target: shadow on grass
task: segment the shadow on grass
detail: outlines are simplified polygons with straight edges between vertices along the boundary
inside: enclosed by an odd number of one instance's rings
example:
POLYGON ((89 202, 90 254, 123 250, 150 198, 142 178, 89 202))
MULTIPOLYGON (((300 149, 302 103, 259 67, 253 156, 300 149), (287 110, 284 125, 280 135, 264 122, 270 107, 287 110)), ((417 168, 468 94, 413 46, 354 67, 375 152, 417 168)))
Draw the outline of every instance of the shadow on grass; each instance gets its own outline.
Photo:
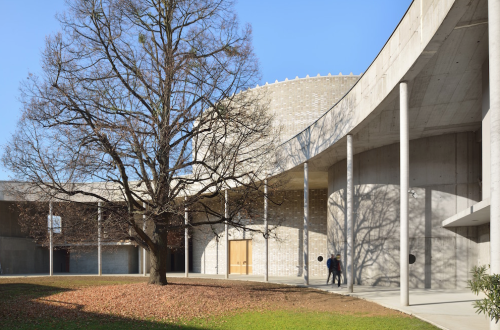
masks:
MULTIPOLYGON (((77 290, 79 285, 104 284, 112 284, 86 278, 81 280, 65 281, 55 281, 51 279, 40 279, 40 285, 24 279, 18 282, 0 283, 0 329, 40 330, 51 329, 97 329, 104 330, 127 329, 170 329, 193 330, 218 329, 243 330, 252 329, 323 329, 335 324, 344 329, 435 329, 418 320, 391 316, 371 317, 360 317, 356 315, 342 315, 328 311, 318 312, 311 305, 312 310, 263 310, 255 311, 238 310, 233 315, 212 316, 184 321, 180 320, 139 319, 131 316, 104 313, 88 311, 82 299, 74 299, 67 303, 52 294, 77 290)), ((290 293, 296 301, 311 300, 315 305, 346 303, 345 299, 356 301, 353 297, 339 296, 338 301, 330 301, 335 296, 325 292, 289 286, 285 287, 259 284, 242 286, 247 294, 252 291, 256 294, 268 292, 282 293, 290 293)), ((201 283, 190 283, 182 282, 169 282, 174 286, 193 286, 200 287, 199 292, 203 295, 203 287, 220 288, 226 287, 213 282, 201 283)), ((147 302, 153 302, 149 308, 154 309, 158 307, 153 297, 147 302)), ((118 313, 131 305, 126 305, 118 313)))
POLYGON ((40 297, 49 296, 58 293, 72 290, 73 289, 54 286, 41 285, 29 283, 4 283, 0 285, 0 305, 5 302, 23 297, 27 299, 42 298, 40 297))
POLYGON ((206 328, 202 324, 213 320, 213 318, 205 320, 177 321, 173 322, 150 320, 142 320, 116 315, 102 314, 84 311, 84 304, 61 302, 56 299, 43 299, 57 293, 74 290, 74 289, 26 283, 5 283, 0 285, 0 329, 18 329, 22 330, 35 329, 43 330, 48 329, 140 329, 174 329, 193 330, 212 329, 213 327, 206 328))

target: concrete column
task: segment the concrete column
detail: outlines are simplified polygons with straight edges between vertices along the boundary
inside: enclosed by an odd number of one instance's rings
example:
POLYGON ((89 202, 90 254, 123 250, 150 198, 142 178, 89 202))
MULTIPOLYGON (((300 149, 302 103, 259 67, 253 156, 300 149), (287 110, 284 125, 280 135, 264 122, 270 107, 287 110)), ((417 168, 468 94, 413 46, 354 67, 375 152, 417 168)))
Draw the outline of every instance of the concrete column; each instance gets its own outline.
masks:
POLYGON ((263 214, 264 220, 264 224, 265 246, 264 252, 265 256, 264 261, 265 265, 264 276, 264 281, 268 281, 269 258, 268 253, 268 197, 267 199, 268 193, 268 185, 267 178, 264 182, 264 216, 263 214))
MULTIPOLYGON (((143 254, 142 261, 143 265, 143 276, 147 276, 147 253, 146 249, 143 248, 142 250, 143 254)), ((146 216, 147 215, 143 214, 143 231, 146 231, 146 216)), ((146 205, 144 202, 143 205, 144 209, 146 209, 146 205)))
MULTIPOLYGON (((187 278, 189 275, 189 231, 187 226, 189 221, 188 218, 188 209, 189 208, 185 207, 185 254, 185 277, 187 278)), ((187 200, 187 198, 184 199, 187 200)))
MULTIPOLYGON (((491 274, 500 274, 500 92, 500 0, 488 0, 488 22, 489 44, 489 65, 490 109, 491 149, 491 192, 490 199, 491 203, 490 210, 490 260, 491 274)), ((490 329, 500 329, 500 324, 490 320, 490 329)))
POLYGON ((353 194, 354 190, 353 179, 353 146, 352 135, 347 135, 347 183, 346 200, 347 212, 346 216, 347 222, 347 264, 346 271, 348 292, 353 292, 354 274, 354 234, 353 211, 353 194))
POLYGON ((404 81, 400 83, 400 301, 402 306, 409 306, 409 217, 409 197, 408 193, 409 189, 409 123, 408 118, 409 106, 408 83, 404 81))
MULTIPOLYGON (((225 275, 225 279, 228 279, 229 272, 230 268, 229 261, 229 248, 228 229, 228 225, 226 221, 225 226, 225 256, 226 266, 225 275)), ((228 195, 228 191, 226 190, 225 190, 225 211, 224 215, 226 219, 229 217, 228 195)))
POLYGON ((491 187, 491 179, 490 175, 491 159, 491 140, 490 117, 490 113, 489 76, 489 64, 487 59, 483 64, 482 69, 482 127, 481 131, 482 161, 482 180, 481 184, 482 192, 482 200, 490 199, 491 187))
POLYGON ((304 276, 305 285, 309 285, 309 272, 308 274, 309 268, 309 237, 308 229, 309 217, 309 199, 308 164, 306 161, 304 164, 304 219, 303 242, 303 254, 304 276))
POLYGON ((216 273, 218 276, 219 272, 219 268, 220 270, 219 263, 219 239, 217 235, 215 235, 216 247, 216 273))
POLYGON ((102 212, 102 206, 101 202, 98 202, 98 275, 101 276, 102 274, 102 244, 101 240, 102 212))
POLYGON ((49 205, 49 275, 53 277, 53 209, 52 202, 50 202, 49 205))

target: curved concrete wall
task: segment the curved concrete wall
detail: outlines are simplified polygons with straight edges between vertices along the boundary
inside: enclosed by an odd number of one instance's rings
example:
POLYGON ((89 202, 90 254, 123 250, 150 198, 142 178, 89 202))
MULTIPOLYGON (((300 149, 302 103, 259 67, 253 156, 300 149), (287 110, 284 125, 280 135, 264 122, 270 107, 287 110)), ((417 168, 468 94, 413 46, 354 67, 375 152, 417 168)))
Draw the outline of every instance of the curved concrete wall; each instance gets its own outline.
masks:
POLYGON ((320 118, 296 136, 287 141, 281 146, 280 151, 285 162, 277 171, 291 169, 316 156, 333 146, 349 133, 354 133, 361 128, 363 121, 370 116, 378 114, 381 105, 385 101, 394 99, 398 95, 393 93, 401 80, 412 80, 435 54, 451 32, 470 4, 470 1, 460 0, 415 0, 411 5, 400 23, 374 61, 348 94, 320 118))
MULTIPOLYGON (((479 180, 481 176, 480 144, 476 140, 475 133, 457 133, 414 140, 410 142, 410 187, 415 193, 413 198, 410 194, 410 253, 416 256, 416 262, 410 266, 410 286, 416 288, 446 288, 465 287, 471 267, 478 263, 480 227, 461 227, 450 230, 441 227, 441 221, 449 217, 481 200, 479 180)), ((366 285, 378 285, 399 286, 399 246, 400 242, 399 209, 399 143, 360 153, 354 156, 354 183, 355 187, 354 206, 355 240, 355 283, 366 285)), ((346 161, 344 160, 330 167, 328 173, 328 247, 332 253, 340 252, 346 260, 345 225, 345 215, 346 161)))

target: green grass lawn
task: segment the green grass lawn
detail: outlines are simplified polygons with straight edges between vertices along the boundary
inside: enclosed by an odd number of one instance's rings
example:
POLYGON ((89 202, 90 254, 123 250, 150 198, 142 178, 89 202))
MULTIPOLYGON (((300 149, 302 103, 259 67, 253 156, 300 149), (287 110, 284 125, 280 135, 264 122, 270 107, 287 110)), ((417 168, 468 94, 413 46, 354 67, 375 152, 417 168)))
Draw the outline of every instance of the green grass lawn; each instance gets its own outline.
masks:
POLYGON ((412 329, 437 329, 437 328, 416 318, 384 317, 370 317, 347 315, 338 315, 331 313, 319 312, 287 311, 275 311, 266 313, 248 312, 230 316, 214 318, 207 320, 192 320, 188 322, 168 323, 141 320, 105 319, 101 318, 69 321, 53 320, 41 320, 37 322, 7 322, 0 326, 3 329, 38 330, 59 329, 98 329, 107 330, 130 329, 168 329, 197 330, 208 329, 231 330, 242 330, 251 329, 255 330, 286 329, 308 330, 315 329, 326 329, 331 328, 347 330, 356 329, 385 329, 389 330, 412 329))
MULTIPOLYGON (((198 318, 181 321, 168 322, 151 319, 128 318, 115 315, 82 312, 74 319, 67 319, 54 317, 48 318, 43 315, 32 319, 9 315, 9 304, 21 301, 48 296, 57 293, 92 286, 137 283, 148 279, 137 277, 43 277, 18 280, 10 279, 0 279, 0 329, 42 330, 49 329, 101 329, 105 330, 124 329, 173 329, 190 330, 213 329, 225 330, 262 329, 343 329, 437 329, 437 328, 416 318, 396 313, 380 316, 370 316, 363 312, 354 311, 350 314, 331 312, 319 312, 310 308, 290 308, 290 306, 267 311, 240 310, 219 316, 212 316, 205 318, 198 318)), ((334 299, 335 295, 329 296, 322 294, 323 299, 334 299)), ((290 287, 292 294, 297 294, 297 288, 290 287)), ((220 285, 224 285, 225 281, 220 281, 220 285)))

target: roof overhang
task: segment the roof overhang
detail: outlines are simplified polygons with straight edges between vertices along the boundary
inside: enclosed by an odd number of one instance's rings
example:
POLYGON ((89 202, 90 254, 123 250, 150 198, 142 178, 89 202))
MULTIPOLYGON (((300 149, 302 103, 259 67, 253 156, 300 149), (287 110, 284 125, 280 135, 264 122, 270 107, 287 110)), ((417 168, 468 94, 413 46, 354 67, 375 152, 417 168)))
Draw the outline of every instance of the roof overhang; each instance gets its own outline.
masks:
POLYGON ((446 228, 452 227, 473 226, 477 226, 485 224, 490 222, 490 200, 488 199, 475 204, 447 219, 442 222, 442 226, 446 228))

